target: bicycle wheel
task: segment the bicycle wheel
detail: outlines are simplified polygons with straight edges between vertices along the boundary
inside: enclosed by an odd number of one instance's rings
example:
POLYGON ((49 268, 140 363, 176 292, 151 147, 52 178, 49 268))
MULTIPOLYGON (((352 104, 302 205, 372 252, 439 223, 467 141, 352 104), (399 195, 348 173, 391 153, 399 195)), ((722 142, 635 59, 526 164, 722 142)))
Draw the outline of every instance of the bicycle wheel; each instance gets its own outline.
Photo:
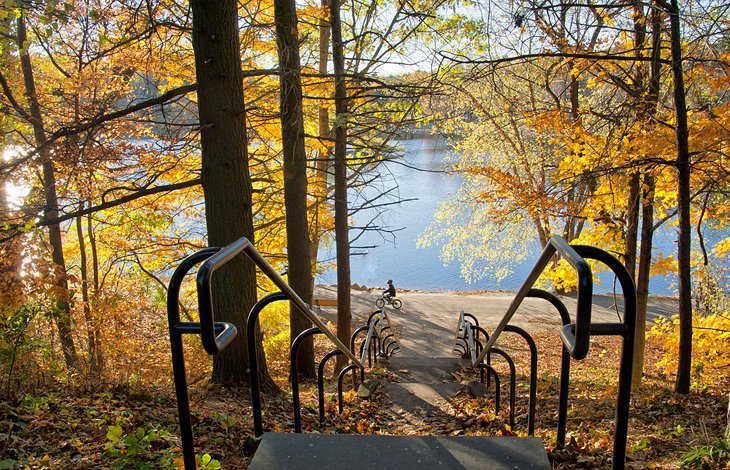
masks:
POLYGON ((383 308, 383 307, 385 304, 384 299, 382 298, 378 298, 375 303, 378 308, 383 308))
POLYGON ((395 309, 400 309, 402 305, 402 304, 401 300, 397 299, 393 299, 392 304, 395 309))

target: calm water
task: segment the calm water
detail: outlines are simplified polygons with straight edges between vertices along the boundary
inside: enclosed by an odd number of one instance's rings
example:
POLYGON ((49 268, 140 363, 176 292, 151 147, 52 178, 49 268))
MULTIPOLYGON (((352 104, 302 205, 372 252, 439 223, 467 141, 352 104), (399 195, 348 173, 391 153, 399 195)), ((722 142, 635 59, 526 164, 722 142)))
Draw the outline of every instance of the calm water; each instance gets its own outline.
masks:
MULTIPOLYGON (((444 173, 444 158, 449 154, 444 141, 432 138, 397 142, 405 149, 404 164, 388 163, 385 187, 397 186, 397 192, 401 199, 416 199, 411 201, 390 205, 385 213, 381 215, 378 224, 393 229, 402 229, 389 236, 367 231, 352 244, 356 247, 351 251, 363 254, 351 256, 351 282, 375 288, 379 286, 385 288, 387 279, 393 279, 396 288, 442 291, 507 290, 518 290, 541 251, 536 243, 526 261, 517 266, 513 273, 503 280, 485 279, 469 284, 460 275, 460 267, 457 262, 445 266, 440 257, 440 245, 417 249, 416 242, 431 222, 439 202, 447 200, 459 189, 460 176, 449 176, 444 173)), ((656 276, 650 282, 651 293, 657 295, 673 295, 676 291, 670 279, 656 276)), ((362 198, 370 198, 383 191, 383 187, 375 187, 360 194, 356 191, 350 192, 350 204, 353 208, 362 198)), ((658 233, 656 242, 660 246, 670 249, 674 245, 673 233, 658 233)), ((317 277, 317 283, 336 284, 336 271, 333 269, 317 277)), ((364 211, 355 215, 355 226, 366 225, 374 215, 364 211)), ((334 248, 320 252, 320 260, 334 259, 334 248)), ((611 291, 612 281, 604 278, 602 287, 597 288, 597 292, 611 291)), ((357 232, 352 230, 351 239, 357 232)))

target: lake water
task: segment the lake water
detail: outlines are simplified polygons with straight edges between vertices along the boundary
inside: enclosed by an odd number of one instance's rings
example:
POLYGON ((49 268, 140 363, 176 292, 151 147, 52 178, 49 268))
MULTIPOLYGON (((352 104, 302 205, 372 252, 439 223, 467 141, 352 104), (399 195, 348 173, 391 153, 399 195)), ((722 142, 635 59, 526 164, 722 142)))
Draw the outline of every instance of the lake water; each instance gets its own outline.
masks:
MULTIPOLYGON (((499 282, 493 279, 484 279, 469 285, 461 276, 459 263, 444 264, 440 257, 440 246, 417 248, 416 242, 431 222, 438 205, 457 192, 460 184, 460 177, 445 174, 444 158, 449 154, 445 141, 435 138, 423 138, 398 142, 405 152, 403 161, 386 163, 386 179, 384 186, 369 188, 362 192, 352 190, 349 195, 351 207, 356 207, 358 202, 381 193, 385 187, 397 185, 396 193, 403 199, 414 200, 388 206, 376 222, 391 229, 402 229, 391 235, 385 235, 372 231, 366 232, 354 242, 353 253, 363 253, 351 256, 351 281, 360 285, 385 288, 387 279, 393 279, 396 288, 436 291, 518 290, 540 254, 540 249, 537 243, 532 247, 526 261, 518 265, 512 274, 499 282)), ((675 295, 676 289, 669 277, 654 276, 650 282, 650 292, 655 295, 675 295)), ((672 248, 676 236, 672 228, 656 235, 656 243, 661 247, 672 248)), ((354 226, 365 226, 373 217, 373 211, 363 211, 354 215, 354 226)), ((336 284, 336 271, 333 269, 317 276, 317 283, 336 284)), ((596 288, 595 292, 610 292, 613 284, 610 279, 604 279, 601 287, 596 288)), ((320 251, 320 260, 334 259, 334 247, 320 251)), ((351 233, 351 240, 358 232, 354 229, 351 233)))

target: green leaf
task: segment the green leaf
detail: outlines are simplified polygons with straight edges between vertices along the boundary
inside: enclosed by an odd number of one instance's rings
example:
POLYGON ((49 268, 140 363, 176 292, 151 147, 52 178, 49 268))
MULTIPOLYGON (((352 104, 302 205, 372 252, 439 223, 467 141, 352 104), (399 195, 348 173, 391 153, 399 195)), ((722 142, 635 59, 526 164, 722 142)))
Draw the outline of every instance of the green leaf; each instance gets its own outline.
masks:
POLYGON ((13 469, 17 468, 17 463, 15 460, 11 459, 5 459, 1 461, 0 462, 0 469, 13 469))
POLYGON ((124 444, 130 447, 135 446, 138 444, 138 440, 135 434, 128 434, 122 441, 124 444))
POLYGON ((116 425, 114 426, 110 426, 108 429, 106 436, 109 440, 115 443, 119 442, 120 439, 123 433, 121 426, 116 425))

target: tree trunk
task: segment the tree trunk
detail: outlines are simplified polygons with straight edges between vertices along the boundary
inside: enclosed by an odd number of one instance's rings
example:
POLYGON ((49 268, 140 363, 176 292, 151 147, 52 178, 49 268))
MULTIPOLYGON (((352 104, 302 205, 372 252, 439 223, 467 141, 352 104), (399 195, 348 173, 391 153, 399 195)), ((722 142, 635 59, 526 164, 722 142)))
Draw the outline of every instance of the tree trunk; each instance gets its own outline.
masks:
MULTIPOLYGON (((201 176, 205 202, 205 211, 209 245, 222 247, 242 237, 254 240, 252 213, 252 189, 248 169, 247 142, 245 124, 245 111, 238 34, 236 2, 213 2, 202 0, 192 0, 193 28, 192 40, 195 56, 199 118, 201 127, 202 169, 201 176)), ((229 346, 215 357, 212 380, 219 383, 249 382, 246 334, 246 319, 257 298, 255 264, 240 256, 216 272, 213 287, 213 304, 217 321, 232 322, 238 329, 239 335, 229 346)), ((268 373, 261 343, 261 335, 257 330, 256 339, 258 353, 257 364, 263 388, 276 388, 268 373)))
POLYGON ((627 205, 626 230, 624 244, 624 265, 633 280, 635 280, 636 272, 637 244, 638 235, 639 215, 641 208, 640 203, 641 187, 640 189, 641 175, 639 169, 634 169, 630 175, 629 190, 627 205))
MULTIPOLYGON (((93 275, 92 286, 93 290, 91 298, 92 306, 98 303, 100 291, 99 278, 99 274, 98 255, 94 230, 92 221, 92 217, 89 213, 87 216, 87 232, 92 258, 92 277, 93 275)), ((97 348, 95 349, 96 355, 95 359, 101 371, 104 367, 104 358, 101 337, 101 328, 99 324, 98 317, 94 318, 94 320, 99 326, 95 332, 97 348)))
POLYGON ((652 257, 653 233, 653 214, 654 188, 655 182, 652 174, 646 173, 644 177, 644 185, 642 199, 642 223, 639 262, 637 282, 637 304, 633 367, 632 372, 632 387, 636 388, 641 385, 644 364, 647 310, 649 293, 650 270, 652 257))
MULTIPOLYGON (((92 377, 97 378, 101 372, 101 365, 97 363, 97 351, 98 347, 97 332, 97 326, 92 313, 88 287, 89 283, 88 276, 86 249, 82 224, 82 216, 76 216, 76 228, 79 246, 80 260, 81 290, 84 316, 87 332, 87 350, 89 365, 89 372, 92 377)), ((83 202, 80 208, 83 211, 83 202)))
MULTIPOLYGON (((313 283, 309 252, 309 243, 307 211, 307 188, 306 157, 304 142, 302 99, 296 6, 294 0, 275 0, 274 5, 280 76, 280 113, 282 132, 284 185, 289 283, 295 292, 306 302, 311 304, 313 283)), ((312 337, 300 344, 297 354, 298 371, 305 377, 316 378, 312 337)), ((290 310, 291 342, 304 330, 311 327, 311 322, 292 304, 290 310)))
MULTIPOLYGON (((637 281, 637 312, 634 347, 634 354, 632 374, 632 388, 638 388, 641 384, 644 366, 647 310, 649 294, 650 270, 652 258, 651 252, 653 246, 654 220, 654 199, 655 179, 651 173, 651 169, 645 169, 642 193, 642 221, 640 254, 637 281)), ((642 125, 654 126, 652 119, 656 112, 660 87, 661 64, 659 60, 661 52, 662 18, 661 9, 654 5, 651 9, 651 57, 648 86, 645 99, 642 92, 642 125)), ((644 42, 645 36, 642 32, 637 32, 637 42, 644 42)), ((635 11, 639 9, 643 12, 640 2, 636 1, 635 6, 635 11)), ((644 31, 644 21, 642 17, 642 28, 636 28, 644 31)))
MULTIPOLYGON (((321 97, 318 107, 318 130, 320 141, 319 149, 316 154, 313 188, 313 192, 315 200, 311 217, 312 222, 310 232, 310 257, 312 266, 316 266, 321 236, 320 213, 328 196, 327 183, 327 175, 329 159, 329 145, 326 140, 330 136, 329 109, 327 103, 329 96, 321 97)), ((328 16, 323 16, 319 21, 319 51, 318 72, 324 78, 328 71, 330 28, 328 16)), ((322 9, 326 15, 329 9, 328 0, 322 0, 322 9)), ((314 284, 314 276, 312 280, 314 284)))
POLYGON ((347 179, 347 121, 346 117, 348 105, 347 90, 345 79, 345 63, 339 0, 332 0, 330 6, 330 22, 332 30, 333 61, 335 76, 335 104, 336 116, 334 164, 335 168, 335 224, 337 267, 337 291, 338 295, 337 334, 339 339, 345 344, 349 344, 352 318, 351 307, 350 251, 348 218, 347 179))
MULTIPOLYGON (((52 251, 52 260, 56 268, 55 284, 57 288, 55 303, 57 310, 55 318, 65 362, 70 369, 78 369, 78 357, 72 335, 72 328, 67 280, 67 272, 63 250, 63 245, 60 224, 54 223, 48 225, 49 235, 49 241, 52 251)), ((25 18, 21 10, 21 14, 17 19, 17 41, 26 95, 28 102, 36 146, 40 147, 46 145, 46 134, 35 85, 34 72, 28 49, 25 18)), ((59 211, 56 187, 55 170, 50 151, 44 146, 40 152, 43 178, 43 189, 45 201, 44 218, 53 220, 58 217, 59 211)))
POLYGON ((690 209, 691 197, 690 176, 689 135, 682 65, 681 34, 678 0, 672 0, 669 13, 671 34, 672 72, 674 83, 674 96, 676 119, 677 159, 675 165, 677 170, 678 188, 677 200, 679 217, 678 252, 678 277, 680 336, 677 374, 675 389, 677 393, 688 394, 690 387, 692 352, 692 308, 690 251, 691 247, 691 230, 690 209))

